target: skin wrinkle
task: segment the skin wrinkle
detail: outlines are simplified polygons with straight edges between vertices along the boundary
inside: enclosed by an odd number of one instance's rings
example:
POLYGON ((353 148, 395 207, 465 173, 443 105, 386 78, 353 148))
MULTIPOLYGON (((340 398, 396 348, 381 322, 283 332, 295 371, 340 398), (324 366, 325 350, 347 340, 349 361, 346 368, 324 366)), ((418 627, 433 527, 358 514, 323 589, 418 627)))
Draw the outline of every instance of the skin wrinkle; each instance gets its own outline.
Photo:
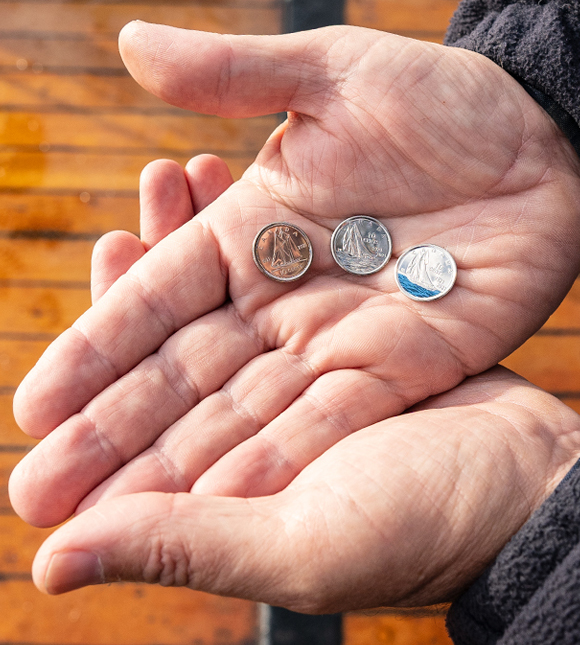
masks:
MULTIPOLYGON (((161 516, 156 522, 153 528, 150 524, 147 528, 147 538, 146 543, 148 550, 148 556, 143 564, 142 577, 143 581, 149 584, 161 583, 163 576, 164 559, 163 554, 164 543, 163 534, 163 526, 161 516), (152 531, 155 527, 155 532, 152 531)), ((176 498, 167 496, 164 500, 169 507, 167 511, 167 515, 168 519, 173 519, 175 515, 175 510, 176 498)))
MULTIPOLYGON (((525 472, 533 472, 537 465, 536 463, 530 465, 527 471, 521 467, 521 460, 526 460, 525 452, 522 453, 520 445, 518 449, 514 449, 512 437, 515 436, 526 443, 529 438, 527 433, 522 433, 520 429, 521 421, 517 423, 511 419, 507 419, 503 414, 506 408, 505 404, 494 404, 491 408, 497 407, 501 410, 501 414, 504 421, 508 424, 508 428, 497 429, 506 440, 501 444, 506 448, 503 459, 505 459, 509 456, 511 465, 509 472, 518 471, 521 475, 517 477, 510 477, 509 485, 504 488, 505 491, 513 490, 514 486, 520 493, 521 504, 526 509, 526 513, 517 529, 519 529, 528 519, 539 500, 536 495, 528 493, 524 488, 521 474, 525 472)), ((479 408, 483 412, 492 419, 496 418, 500 415, 492 411, 479 408)), ((531 478, 528 475, 524 475, 526 482, 531 478)), ((533 417, 531 422, 535 422, 535 417, 533 417)))
POLYGON ((336 407, 333 410, 333 402, 331 401, 327 404, 323 403, 311 390, 311 388, 307 388, 302 397, 304 400, 310 403, 312 408, 318 413, 321 419, 326 419, 336 432, 338 436, 338 441, 349 435, 359 428, 352 428, 348 421, 348 416, 339 408, 340 412, 338 415, 336 407))
MULTIPOLYGON (((418 588, 428 586, 448 569, 450 562, 449 558, 444 562, 440 566, 435 568, 429 576, 423 575, 411 589, 406 590, 404 594, 393 605, 398 606, 405 605, 408 599, 413 597, 416 593, 418 588)), ((381 542, 388 543, 387 537, 379 529, 369 514, 365 514, 367 521, 382 537, 381 542)), ((365 471, 358 469, 360 474, 368 479, 376 485, 373 479, 369 477, 365 471)), ((443 544, 447 544, 447 535, 441 535, 440 540, 443 544)), ((379 486, 385 496, 389 497, 389 490, 379 486)), ((437 504, 432 504, 433 509, 437 507, 437 504)), ((395 508, 398 505, 394 504, 395 508)), ((450 553, 450 558, 453 556, 450 553)))
MULTIPOLYGON (((326 36, 327 46, 323 46, 321 41, 308 41, 305 47, 305 52, 301 60, 301 69, 308 68, 305 76, 308 80, 313 79, 310 83, 304 80, 304 76, 297 77, 296 86, 288 101, 288 107, 293 111, 297 111, 311 117, 319 122, 324 120, 328 113, 328 106, 332 104, 337 95, 335 77, 336 70, 334 70, 330 81, 328 75, 328 69, 332 66, 328 63, 331 59, 335 60, 332 55, 333 51, 342 46, 344 40, 349 40, 348 34, 336 37, 336 32, 333 38, 326 36), (308 94, 308 100, 306 104, 297 98, 300 93, 308 94), (310 46, 314 52, 314 55, 308 53, 310 46)), ((339 26, 337 34, 342 30, 339 26)))
POLYGON ((217 107, 214 114, 224 114, 228 112, 223 106, 228 103, 226 99, 231 95, 232 77, 235 72, 235 66, 236 58, 233 50, 233 46, 230 37, 221 35, 220 38, 221 43, 226 46, 222 48, 222 56, 220 72, 216 77, 216 89, 213 94, 217 102, 217 107), (224 48, 227 54, 223 54, 224 48))
POLYGON ((162 346, 158 352, 151 356, 152 360, 158 363, 157 367, 171 389, 183 403, 186 411, 191 409, 197 405, 201 400, 201 395, 199 387, 190 377, 187 370, 182 364, 181 360, 176 360, 173 367, 164 354, 162 346), (181 384, 185 385, 186 393, 181 392, 184 388, 178 386, 181 384))
POLYGON ((125 275, 127 280, 133 285, 133 291, 143 303, 159 323, 163 331, 165 338, 170 337, 178 328, 174 315, 171 313, 171 309, 163 302, 163 298, 156 296, 154 291, 150 288, 145 286, 140 276, 131 267, 125 275), (165 317, 162 315, 161 310, 165 313, 165 317))
MULTIPOLYGON (((458 485, 458 483, 454 478, 453 473, 448 470, 439 458, 438 463, 438 472, 441 471, 447 475, 447 482, 451 484, 456 493, 463 502, 466 508, 470 507, 468 499, 458 485)), ((425 490, 423 495, 431 502, 430 507, 437 508, 442 512, 444 511, 440 507, 440 502, 425 490)), ((416 451, 412 444, 407 439, 405 435, 400 438, 401 443, 407 445, 410 454, 414 454, 416 451)), ((421 473, 414 465, 410 464, 409 466, 410 470, 414 471, 415 476, 414 480, 421 481, 421 473)), ((458 445, 454 452, 454 453, 458 453, 460 448, 458 445)), ((425 458, 433 459, 433 455, 425 456, 425 458)), ((446 497, 445 504, 449 503, 449 497, 446 497)), ((457 457, 455 460, 455 465, 457 465, 457 457)), ((450 450, 446 446, 445 451, 450 450)), ((442 428, 443 433, 446 428, 442 428)))
POLYGON ((86 410, 78 413, 81 418, 85 419, 92 431, 91 433, 94 437, 101 453, 110 465, 113 472, 119 469, 126 461, 125 457, 121 452, 116 444, 103 433, 99 427, 98 423, 90 417, 86 410))
MULTIPOLYGON (((500 176, 496 182, 481 195, 489 194, 493 195, 501 185, 506 177, 509 175, 511 169, 515 167, 519 157, 519 148, 515 155, 511 155, 511 163, 507 170, 500 176)), ((417 166, 421 170, 425 171, 424 173, 431 177, 432 177, 431 173, 427 172, 427 170, 417 166)), ((431 153, 437 156, 437 149, 431 149, 431 153)), ((409 90, 405 89, 405 94, 409 94, 409 90)), ((466 196, 462 195, 462 200, 465 201, 466 196)), ((443 184, 439 184, 446 188, 450 187, 443 184)), ((444 144, 448 145, 448 140, 446 139, 444 144)), ((443 162, 446 167, 448 162, 443 162)), ((433 73, 433 69, 431 69, 429 73, 433 73)), ((398 146, 394 140, 393 143, 398 146)), ((469 154, 470 158, 472 155, 470 152, 469 154)), ((455 188, 454 192, 458 192, 455 188)), ((469 200, 473 200, 472 196, 469 200)), ((465 152, 464 148, 462 152, 465 152)))
POLYGON ((233 397, 230 386, 226 383, 219 391, 218 393, 225 398, 230 404, 230 409, 245 423, 249 420, 253 426, 251 436, 257 434, 265 425, 259 418, 256 412, 247 407, 242 401, 238 401, 233 397))
MULTIPOLYGON (((204 233, 210 236, 212 244, 208 244, 208 246, 212 246, 212 248, 217 249, 217 264, 223 279, 223 286, 222 305, 226 298, 226 294, 229 294, 229 265, 223 256, 223 252, 216 236, 210 225, 206 225, 201 222, 201 226, 204 233)), ((214 309, 218 307, 218 304, 214 309)))
POLYGON ((245 335, 252 344, 256 351, 256 355, 262 354, 271 349, 268 344, 265 335, 261 333, 256 323, 256 316, 260 309, 249 315, 245 316, 243 315, 237 305, 237 299, 231 302, 230 309, 233 318, 241 332, 245 335))
POLYGON ((153 456, 156 462, 166 476, 166 480, 172 485, 174 492, 187 492, 191 488, 190 479, 184 471, 178 467, 177 463, 168 452, 165 446, 165 442, 162 435, 150 448, 148 454, 153 456))
MULTIPOLYGON (((93 345, 82 328, 82 319, 79 319, 69 328, 71 332, 75 333, 76 337, 81 339, 82 342, 88 349, 98 360, 105 368, 107 372, 112 373, 113 378, 106 377, 105 382, 109 384, 116 381, 122 376, 120 369, 93 345)), ((85 355, 88 352, 84 352, 85 355)))
MULTIPOLYGON (((291 171, 286 159, 284 140, 284 136, 292 136, 290 128, 299 127, 299 123, 293 123, 282 135, 275 163, 281 168, 270 167, 271 157, 262 162, 259 156, 256 163, 259 172, 260 181, 254 184, 256 188, 275 202, 307 220, 312 221, 330 231, 334 229, 325 217, 317 217, 314 211, 313 204, 309 204, 307 208, 301 208, 296 204, 297 199, 290 199, 283 197, 282 192, 290 194, 294 192, 285 186, 285 191, 274 188, 279 181, 274 182, 271 177, 273 173, 280 177, 287 177, 287 183, 297 184, 302 187, 300 200, 313 191, 304 189, 305 184, 297 178, 298 173, 291 171)), ((322 121, 317 123, 317 127, 331 136, 336 136, 325 128, 325 123, 322 121)), ((307 117, 298 114, 294 118, 304 121, 307 117)), ((312 172, 303 172, 306 178, 312 179, 312 172)), ((329 208, 326 202, 324 207, 329 208)))

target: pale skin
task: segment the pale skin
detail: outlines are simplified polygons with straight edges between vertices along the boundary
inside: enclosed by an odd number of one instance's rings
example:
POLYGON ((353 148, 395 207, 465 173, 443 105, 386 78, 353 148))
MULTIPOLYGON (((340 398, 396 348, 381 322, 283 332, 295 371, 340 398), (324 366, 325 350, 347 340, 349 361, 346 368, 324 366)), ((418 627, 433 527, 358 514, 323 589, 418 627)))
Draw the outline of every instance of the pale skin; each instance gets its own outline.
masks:
POLYGON ((290 110, 290 121, 275 132, 242 180, 233 184, 219 159, 198 159, 185 174, 167 161, 148 169, 143 181, 143 243, 118 232, 95 253, 94 306, 55 342, 21 386, 15 400, 15 414, 23 430, 45 440, 14 470, 10 498, 23 519, 42 526, 57 524, 76 511, 85 510, 45 542, 35 561, 34 580, 50 594, 109 580, 143 579, 254 599, 305 611, 323 611, 390 604, 423 604, 448 600, 472 579, 547 496, 580 454, 579 417, 556 400, 500 368, 466 379, 493 366, 543 323, 577 276, 579 164, 571 147, 550 119, 506 73, 481 56, 366 30, 339 28, 283 37, 225 37, 141 24, 130 24, 121 35, 121 52, 131 73, 148 89, 171 102, 203 112, 239 117, 290 110), (427 242, 445 246, 456 259, 460 273, 453 293, 434 303, 414 303, 398 292, 390 268, 364 279, 343 273, 333 262, 328 245, 333 228, 357 212, 380 218, 392 231, 394 258, 411 245, 427 242), (270 282, 252 265, 252 238, 263 225, 279 219, 296 223, 310 235, 316 252, 309 276, 291 286, 270 282), (413 413, 393 416, 433 395, 413 413))

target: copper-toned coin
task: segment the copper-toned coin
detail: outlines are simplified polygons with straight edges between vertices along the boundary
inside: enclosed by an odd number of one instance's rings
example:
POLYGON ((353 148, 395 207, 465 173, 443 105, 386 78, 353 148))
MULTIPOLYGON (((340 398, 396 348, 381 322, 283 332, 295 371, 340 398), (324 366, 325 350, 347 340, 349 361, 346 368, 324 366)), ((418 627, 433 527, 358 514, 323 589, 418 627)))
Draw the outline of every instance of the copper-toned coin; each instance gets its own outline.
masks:
POLYGON ((283 222, 277 222, 264 227, 258 234, 254 240, 253 247, 253 257, 257 267, 268 277, 279 282, 288 282, 296 280, 303 276, 311 265, 313 255, 311 243, 307 235, 299 227, 283 222))

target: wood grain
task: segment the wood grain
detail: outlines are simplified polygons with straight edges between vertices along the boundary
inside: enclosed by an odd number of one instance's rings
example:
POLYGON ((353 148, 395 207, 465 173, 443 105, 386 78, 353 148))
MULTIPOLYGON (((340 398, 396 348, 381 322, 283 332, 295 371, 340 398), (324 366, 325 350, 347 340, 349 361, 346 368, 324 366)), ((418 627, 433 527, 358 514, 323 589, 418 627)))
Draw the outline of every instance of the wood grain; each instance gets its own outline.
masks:
POLYGON ((26 233, 39 236, 48 231, 64 232, 91 235, 96 237, 115 229, 129 230, 137 234, 139 230, 139 207, 136 189, 122 192, 116 191, 94 190, 90 192, 70 189, 35 191, 30 187, 24 187, 21 192, 0 192, 0 202, 2 206, 2 214, 0 218, 0 234, 13 235, 26 233))
POLYGON ((436 645, 451 645, 451 641, 448 637, 442 616, 415 617, 404 614, 398 615, 373 615, 373 611, 366 613, 349 614, 345 616, 344 627, 344 645, 436 645))
POLYGON ((567 392, 580 390, 580 338, 566 335, 558 336, 550 336, 536 335, 529 340, 504 361, 504 365, 540 387, 553 393, 563 395, 567 392))
POLYGON ((57 289, 53 287, 34 287, 27 289, 25 300, 22 296, 22 290, 9 287, 0 287, 0 335, 8 335, 43 334, 55 336, 70 326, 90 305, 90 295, 87 289, 57 289))
MULTIPOLYGON (((49 154, 35 150, 22 149, 14 152, 0 152, 0 188, 23 188, 32 187, 50 189, 65 189, 70 191, 89 192, 96 190, 119 191, 134 190, 138 189, 139 177, 144 166, 160 157, 153 152, 126 154, 112 150, 107 154, 74 150, 67 152, 54 151, 49 154)), ((230 153, 219 154, 227 163, 235 179, 239 179, 255 157, 251 154, 237 155, 230 153)), ((197 150, 188 155, 179 154, 165 155, 183 165, 194 155, 202 151, 197 150)))
POLYGON ((451 17, 458 4, 458 0, 349 0, 346 5, 346 22, 349 24, 377 29, 413 38, 442 42, 443 38, 451 17))
POLYGON ((160 114, 175 114, 179 109, 170 106, 145 91, 128 75, 119 76, 88 74, 81 71, 75 74, 64 75, 53 72, 44 71, 37 73, 33 69, 25 71, 11 71, 0 75, 0 112, 25 112, 37 110, 90 114, 111 113, 109 112, 130 114, 139 113, 155 115, 160 114))
POLYGON ((17 387, 20 382, 37 361, 41 354, 49 344, 50 340, 23 340, 19 338, 0 337, 0 394, 9 394, 17 387))
POLYGON ((17 275, 19 280, 88 282, 90 278, 90 261, 94 240, 82 241, 66 241, 47 239, 0 239, 0 280, 17 275))
POLYGON ((25 453, 15 447, 11 447, 11 449, 0 451, 0 517, 7 515, 13 515, 14 513, 9 500, 8 493, 8 481, 10 474, 15 466, 21 459, 25 453))
MULTIPOLYGON (((82 34, 91 42, 98 43, 103 35, 114 39, 125 24, 135 19, 193 29, 223 33, 240 33, 257 34, 280 33, 280 4, 270 0, 265 2, 238 3, 232 2, 222 6, 218 3, 157 3, 57 2, 48 4, 44 2, 0 2, 0 14, 2 18, 2 32, 9 37, 11 32, 19 32, 30 39, 82 34), (37 20, 40 14, 43 20, 37 20)), ((75 55, 77 64, 85 60, 75 55)))
POLYGON ((79 148, 99 149, 104 153, 126 154, 132 150, 147 149, 158 156, 175 153, 190 155, 195 152, 240 153, 250 151, 257 153, 277 124, 277 117, 268 117, 238 120, 198 115, 183 111, 176 114, 161 114, 155 116, 155 128, 151 127, 151 116, 139 114, 105 113, 100 115, 59 112, 50 113, 26 112, 0 113, 0 150, 12 147, 14 152, 27 151, 27 146, 50 151, 79 148))
POLYGON ((5 578, 13 578, 29 579, 34 555, 42 543, 53 531, 49 529, 39 529, 26 524, 14 514, 9 516, 2 516, 1 520, 2 532, 2 538, 0 542, 0 567, 5 578))
POLYGON ((0 583, 3 615, 11 618, 0 622, 0 638, 2 642, 69 645, 158 645, 250 645, 255 642, 255 607, 244 601, 221 598, 184 589, 156 587, 138 584, 119 584, 111 586, 91 587, 61 597, 50 597, 40 594, 28 580, 7 580, 0 583))
MULTIPOLYGON (((13 387, 0 387, 0 451, 17 450, 22 451, 35 445, 37 442, 23 433, 17 425, 12 414, 13 387)), ((4 528, 0 520, 0 534, 4 536, 4 528)), ((0 538, 0 546, 2 543, 2 538, 0 538)), ((0 572, 3 570, 0 565, 0 572)))

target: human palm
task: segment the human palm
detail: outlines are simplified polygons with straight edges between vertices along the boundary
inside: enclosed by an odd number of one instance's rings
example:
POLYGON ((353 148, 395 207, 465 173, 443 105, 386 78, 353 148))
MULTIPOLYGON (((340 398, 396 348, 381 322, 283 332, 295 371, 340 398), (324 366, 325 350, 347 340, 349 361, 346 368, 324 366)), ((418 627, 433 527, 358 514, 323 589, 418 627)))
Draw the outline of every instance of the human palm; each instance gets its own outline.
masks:
POLYGON ((289 110, 289 121, 274 133, 244 176, 190 222, 176 230, 135 263, 79 321, 55 342, 21 386, 15 401, 16 417, 24 430, 45 440, 16 468, 10 490, 16 510, 31 523, 52 525, 99 500, 137 491, 193 492, 240 496, 267 496, 285 488, 304 468, 351 433, 392 416, 494 365, 541 325, 566 292, 578 271, 576 209, 580 185, 578 160, 555 125, 514 80, 488 60, 470 52, 421 43, 371 31, 344 27, 272 38, 228 37, 133 24, 123 33, 121 49, 130 71, 145 87, 171 102, 203 112, 239 117, 289 110), (459 271, 456 287, 443 300, 425 303, 411 301, 397 291, 392 266, 366 278, 345 273, 333 262, 329 244, 332 230, 344 219, 359 212, 382 219, 392 234, 395 258, 408 246, 428 242, 445 247, 456 259, 459 271), (291 285, 271 282, 253 266, 252 240, 261 227, 276 220, 295 223, 309 234, 316 254, 308 276, 291 285))
POLYGON ((558 400, 502 368, 494 368, 413 409, 352 434, 307 466, 285 489, 273 495, 248 499, 174 493, 142 492, 103 501, 72 519, 48 538, 37 555, 33 569, 34 581, 43 592, 60 593, 85 585, 127 580, 174 585, 266 602, 304 612, 316 613, 382 606, 414 606, 450 601, 472 581, 555 487, 580 454, 580 417, 558 400))

